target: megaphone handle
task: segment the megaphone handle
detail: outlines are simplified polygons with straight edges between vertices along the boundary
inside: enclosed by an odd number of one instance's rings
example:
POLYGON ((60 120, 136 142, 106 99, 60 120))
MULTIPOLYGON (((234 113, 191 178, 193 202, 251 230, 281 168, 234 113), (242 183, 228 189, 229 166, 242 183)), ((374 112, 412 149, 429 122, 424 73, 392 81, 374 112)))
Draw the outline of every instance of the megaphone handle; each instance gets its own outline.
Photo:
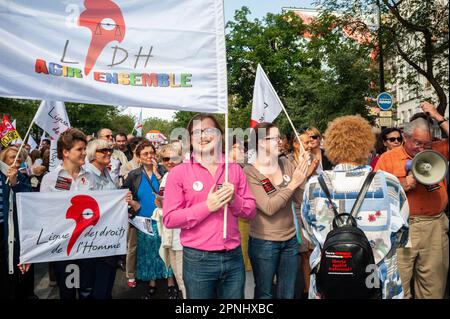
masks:
POLYGON ((417 182, 412 173, 413 172, 409 172, 405 178, 405 181, 403 187, 405 191, 406 192, 407 192, 414 189, 416 187, 417 183, 417 182))

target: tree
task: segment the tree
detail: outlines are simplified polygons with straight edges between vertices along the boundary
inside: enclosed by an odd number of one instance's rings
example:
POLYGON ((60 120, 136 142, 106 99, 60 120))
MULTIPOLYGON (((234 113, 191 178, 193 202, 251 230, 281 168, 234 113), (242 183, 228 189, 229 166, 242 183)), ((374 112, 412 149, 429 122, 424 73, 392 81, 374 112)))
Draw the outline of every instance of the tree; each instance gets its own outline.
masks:
POLYGON ((340 20, 341 24, 345 24, 349 21, 357 21, 368 30, 369 26, 364 23, 366 17, 375 13, 379 9, 381 13, 382 21, 380 28, 381 43, 385 53, 395 61, 395 56, 406 62, 409 68, 394 64, 392 70, 401 81, 409 85, 415 90, 421 87, 417 74, 423 75, 433 88, 439 100, 437 108, 440 114, 444 114, 448 101, 448 91, 449 75, 448 71, 449 45, 448 29, 449 13, 449 1, 395 0, 357 0, 353 1, 337 0, 322 0, 322 4, 326 12, 337 12, 342 13, 340 20))
POLYGON ((170 134, 174 127, 174 122, 172 121, 152 117, 145 120, 143 124, 143 135, 150 130, 158 130, 168 138, 170 137, 170 134))
MULTIPOLYGON (((374 95, 370 84, 374 81, 373 62, 370 57, 371 46, 361 44, 345 36, 341 28, 337 27, 333 15, 325 15, 313 24, 306 26, 299 17, 292 12, 277 15, 269 14, 262 20, 248 21, 249 10, 244 6, 226 26, 231 30, 227 35, 227 53, 229 73, 230 112, 240 124, 244 123, 247 128, 250 122, 251 102, 257 63, 262 65, 297 128, 313 125, 324 131, 329 121, 340 115, 358 113, 370 119, 365 102, 366 97, 374 95), (304 34, 307 30, 314 36, 310 39, 305 38, 304 34), (245 121, 242 116, 248 116, 245 121)), ((291 128, 284 114, 280 114, 276 122, 284 133, 290 132, 291 128)))
MULTIPOLYGON (((121 131, 126 133, 131 131, 134 125, 134 121, 132 117, 128 115, 124 115, 120 114, 121 109, 114 106, 96 105, 69 103, 65 103, 67 112, 71 126, 80 129, 86 134, 91 134, 95 133, 102 128, 109 128, 115 132, 121 131)), ((11 120, 16 119, 17 123, 17 128, 21 137, 25 136, 26 132, 38 109, 40 102, 36 100, 14 99, 0 98, 0 114, 6 113, 11 120)), ((35 124, 30 133, 36 138, 42 134, 42 130, 35 124)))

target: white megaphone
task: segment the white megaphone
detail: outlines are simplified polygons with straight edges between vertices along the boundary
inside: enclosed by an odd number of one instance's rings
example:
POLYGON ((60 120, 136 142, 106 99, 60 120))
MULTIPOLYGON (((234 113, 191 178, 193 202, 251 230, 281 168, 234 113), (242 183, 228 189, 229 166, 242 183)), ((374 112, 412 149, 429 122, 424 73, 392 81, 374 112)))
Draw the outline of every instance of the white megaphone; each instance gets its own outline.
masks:
POLYGON ((417 154, 412 161, 407 162, 406 166, 407 171, 411 171, 413 175, 417 182, 425 186, 428 191, 432 191, 440 187, 438 184, 446 177, 448 168, 448 164, 446 158, 441 154, 435 151, 430 150, 426 150, 417 154))

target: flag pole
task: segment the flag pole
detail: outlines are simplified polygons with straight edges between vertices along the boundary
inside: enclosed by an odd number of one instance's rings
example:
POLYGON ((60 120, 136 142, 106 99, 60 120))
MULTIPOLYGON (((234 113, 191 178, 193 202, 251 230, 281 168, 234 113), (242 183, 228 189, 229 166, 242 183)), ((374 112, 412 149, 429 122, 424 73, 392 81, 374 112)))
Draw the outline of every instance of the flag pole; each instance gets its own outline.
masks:
MULTIPOLYGON (((27 131, 25 136, 22 141, 23 141, 20 146, 15 158, 11 166, 12 167, 14 166, 18 158, 28 136, 35 121, 35 117, 34 117, 27 131)), ((9 182, 9 176, 6 180, 6 184, 10 183, 9 182)))
MULTIPOLYGON (((305 151, 302 143, 299 136, 297 131, 288 113, 280 99, 278 95, 272 86, 270 84, 269 88, 271 91, 272 89, 272 93, 275 97, 281 106, 291 126, 300 145, 300 147, 303 153, 305 151)), ((261 72, 261 73, 269 83, 271 82, 270 81, 265 73, 266 72, 261 72)))
MULTIPOLYGON (((228 113, 229 112, 225 113, 225 178, 225 183, 228 183, 228 172, 229 152, 229 137, 228 130, 228 113)), ((226 239, 227 237, 227 221, 228 209, 228 205, 227 203, 224 207, 224 215, 223 238, 226 239)))

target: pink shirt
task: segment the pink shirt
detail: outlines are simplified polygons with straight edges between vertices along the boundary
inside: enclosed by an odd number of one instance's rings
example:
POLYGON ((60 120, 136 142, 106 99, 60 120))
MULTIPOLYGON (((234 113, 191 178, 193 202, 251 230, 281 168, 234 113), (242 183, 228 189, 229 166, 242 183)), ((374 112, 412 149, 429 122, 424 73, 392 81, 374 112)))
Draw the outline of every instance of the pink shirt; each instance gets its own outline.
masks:
POLYGON ((240 234, 238 228, 238 217, 246 219, 253 219, 256 214, 256 204, 255 199, 250 190, 244 173, 241 167, 235 163, 229 163, 229 182, 235 185, 235 199, 228 205, 227 228, 227 239, 223 239, 224 208, 220 209, 216 212, 210 212, 206 204, 208 194, 213 185, 224 183, 224 162, 220 163, 214 177, 210 173, 205 167, 191 158, 191 160, 174 167, 168 176, 163 205, 163 223, 168 228, 181 228, 181 242, 183 246, 206 251, 233 249, 240 245, 240 234))

